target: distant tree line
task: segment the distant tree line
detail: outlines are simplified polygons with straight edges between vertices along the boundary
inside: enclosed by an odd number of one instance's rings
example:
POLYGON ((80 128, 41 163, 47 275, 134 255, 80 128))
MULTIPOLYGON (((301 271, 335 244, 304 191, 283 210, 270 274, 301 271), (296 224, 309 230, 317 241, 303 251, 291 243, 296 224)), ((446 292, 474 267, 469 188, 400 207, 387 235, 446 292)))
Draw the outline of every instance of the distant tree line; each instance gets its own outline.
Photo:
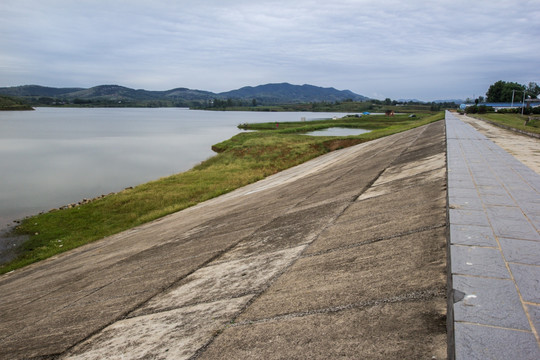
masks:
POLYGON ((29 97, 24 100, 32 106, 65 106, 88 107, 148 107, 152 108, 161 107, 190 107, 193 103, 180 100, 142 100, 120 99, 101 98, 95 99, 87 99, 79 98, 71 99, 51 97, 42 96, 40 97, 29 97))
POLYGON ((364 101, 355 101, 352 99, 348 99, 333 101, 325 101, 283 104, 277 103, 271 99, 235 99, 229 98, 225 99, 216 98, 203 102, 199 102, 191 107, 197 109, 220 110, 239 110, 248 108, 254 111, 300 111, 323 112, 339 111, 342 112, 361 112, 368 111, 379 112, 388 109, 398 111, 407 109, 410 110, 439 111, 449 109, 457 108, 458 104, 451 102, 432 102, 410 101, 399 101, 388 98, 384 100, 372 99, 364 101))
POLYGON ((525 95, 525 98, 537 98, 540 93, 540 86, 534 82, 530 82, 527 86, 520 84, 516 82, 507 82, 500 80, 490 86, 486 94, 487 102, 491 102, 495 103, 500 102, 511 102, 513 98, 514 102, 519 102, 525 95))
POLYGON ((188 107, 194 109, 221 110, 282 111, 341 112, 383 112, 390 109, 400 113, 406 110, 417 111, 438 111, 446 109, 457 108, 457 104, 453 102, 440 102, 400 101, 387 98, 383 100, 373 99, 362 101, 356 101, 350 98, 341 100, 285 103, 279 103, 277 98, 264 97, 247 99, 233 98, 217 98, 201 100, 168 99, 140 100, 125 98, 100 97, 96 98, 73 98, 46 96, 26 96, 23 101, 31 106, 76 107, 148 107, 152 108, 161 107, 188 107))

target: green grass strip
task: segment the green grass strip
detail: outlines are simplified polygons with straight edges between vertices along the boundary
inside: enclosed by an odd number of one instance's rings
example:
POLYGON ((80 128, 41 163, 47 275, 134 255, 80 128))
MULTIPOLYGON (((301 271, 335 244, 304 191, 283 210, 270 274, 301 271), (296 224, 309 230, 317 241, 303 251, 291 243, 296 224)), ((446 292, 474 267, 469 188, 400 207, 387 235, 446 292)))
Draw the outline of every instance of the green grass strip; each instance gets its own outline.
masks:
MULTIPOLYGON (((516 129, 522 130, 531 133, 540 134, 540 120, 535 119, 529 122, 525 126, 525 121, 530 117, 527 115, 523 116, 519 114, 488 113, 484 114, 476 114, 468 115, 475 117, 487 120, 492 122, 498 124, 516 129)), ((537 118, 540 117, 540 115, 530 115, 537 118)))

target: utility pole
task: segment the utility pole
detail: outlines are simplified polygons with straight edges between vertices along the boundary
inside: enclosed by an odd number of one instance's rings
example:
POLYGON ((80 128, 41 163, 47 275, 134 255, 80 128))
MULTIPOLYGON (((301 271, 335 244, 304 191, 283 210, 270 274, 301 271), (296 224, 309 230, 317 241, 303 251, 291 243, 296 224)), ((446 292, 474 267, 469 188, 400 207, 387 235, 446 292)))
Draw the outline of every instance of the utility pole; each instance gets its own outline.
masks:
POLYGON ((523 117, 524 111, 524 107, 525 93, 526 93, 525 91, 517 90, 513 89, 515 90, 512 90, 512 98, 511 107, 513 107, 514 99, 514 95, 516 91, 521 91, 523 94, 522 105, 522 109, 521 114, 523 117))

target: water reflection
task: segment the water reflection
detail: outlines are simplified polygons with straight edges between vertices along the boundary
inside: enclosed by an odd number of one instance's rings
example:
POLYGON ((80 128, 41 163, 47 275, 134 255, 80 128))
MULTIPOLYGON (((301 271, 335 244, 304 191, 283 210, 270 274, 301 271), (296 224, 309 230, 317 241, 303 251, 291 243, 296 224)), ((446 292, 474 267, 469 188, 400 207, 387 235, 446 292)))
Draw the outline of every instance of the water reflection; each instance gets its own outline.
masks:
POLYGON ((332 127, 334 128, 329 128, 315 131, 307 133, 304 135, 317 136, 354 136, 359 135, 370 132, 371 130, 360 129, 356 128, 348 128, 332 127))
POLYGON ((302 118, 333 118, 336 113, 275 113, 194 111, 175 108, 151 109, 109 109, 40 108, 30 112, 0 112, 0 205, 0 227, 24 216, 111 192, 183 171, 214 155, 210 145, 228 139, 240 131, 236 126, 241 123, 298 121, 302 118))

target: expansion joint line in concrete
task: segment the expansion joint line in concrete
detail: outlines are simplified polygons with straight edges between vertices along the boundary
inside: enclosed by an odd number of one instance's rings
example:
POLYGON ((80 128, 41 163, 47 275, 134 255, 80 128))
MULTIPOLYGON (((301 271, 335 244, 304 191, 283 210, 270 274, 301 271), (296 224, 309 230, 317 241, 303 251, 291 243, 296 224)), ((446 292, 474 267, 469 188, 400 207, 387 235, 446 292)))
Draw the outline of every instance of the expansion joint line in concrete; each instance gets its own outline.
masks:
MULTIPOLYGON (((352 199, 339 213, 330 220, 327 223, 311 241, 305 244, 305 248, 286 266, 276 274, 263 286, 261 290, 252 297, 232 318, 230 324, 234 324, 236 319, 252 304, 269 289, 271 285, 293 266, 297 261, 303 257, 305 252, 313 242, 317 240, 324 231, 326 229, 337 221, 349 207, 357 201, 383 174, 394 162, 414 144, 425 130, 425 128, 415 137, 409 142, 408 146, 401 150, 388 165, 387 165, 365 186, 360 190, 359 194, 352 199)), ((210 338, 208 342, 198 349, 188 360, 194 360, 200 357, 206 350, 225 329, 226 326, 218 331, 210 338)), ((418 297, 406 295, 388 299, 384 299, 376 300, 374 305, 385 303, 403 301, 403 299, 421 299, 418 297)), ((440 296, 446 296, 446 289, 442 290, 432 290, 440 296)), ((351 304, 345 307, 367 307, 366 303, 358 303, 357 305, 351 304)), ((350 170, 341 176, 335 179, 332 183, 337 181, 354 170, 350 170)), ((376 157, 383 149, 373 154, 368 158, 376 157)), ((317 190, 310 195, 306 197, 306 199, 317 193, 317 190)), ((397 139, 391 144, 395 144, 398 140, 397 139)), ((303 201, 299 201, 296 205, 300 204, 303 201)), ((434 296, 429 295, 431 299, 434 296)), ((329 310, 325 312, 333 312, 329 310)), ((334 312, 342 310, 334 310, 334 312)), ((337 309, 342 307, 335 307, 337 309)))
POLYGON ((301 312, 295 312, 278 315, 273 317, 254 320, 248 320, 236 323, 231 323, 228 327, 234 327, 278 321, 287 319, 303 317, 311 315, 335 313, 353 309, 364 309, 385 304, 391 304, 407 302, 421 302, 433 299, 446 297, 446 288, 435 288, 417 291, 406 293, 391 297, 359 302, 307 311, 301 312))
POLYGON ((404 232, 398 233, 388 236, 376 238, 360 242, 334 248, 304 255, 302 257, 304 258, 318 256, 339 251, 355 248, 387 240, 389 240, 401 237, 433 230, 438 229, 444 228, 448 225, 446 224, 440 224, 427 227, 424 227, 404 232))
POLYGON ((68 353, 77 346, 88 340, 116 322, 126 319, 131 318, 129 315, 139 308, 141 308, 148 303, 154 298, 159 295, 166 292, 170 289, 174 287, 190 275, 211 263, 240 243, 245 238, 241 238, 236 242, 230 245, 226 248, 220 251, 197 267, 185 274, 181 276, 167 286, 160 289, 146 299, 137 304, 120 314, 115 318, 106 324, 79 341, 73 344, 61 353, 54 355, 54 358, 68 353))

